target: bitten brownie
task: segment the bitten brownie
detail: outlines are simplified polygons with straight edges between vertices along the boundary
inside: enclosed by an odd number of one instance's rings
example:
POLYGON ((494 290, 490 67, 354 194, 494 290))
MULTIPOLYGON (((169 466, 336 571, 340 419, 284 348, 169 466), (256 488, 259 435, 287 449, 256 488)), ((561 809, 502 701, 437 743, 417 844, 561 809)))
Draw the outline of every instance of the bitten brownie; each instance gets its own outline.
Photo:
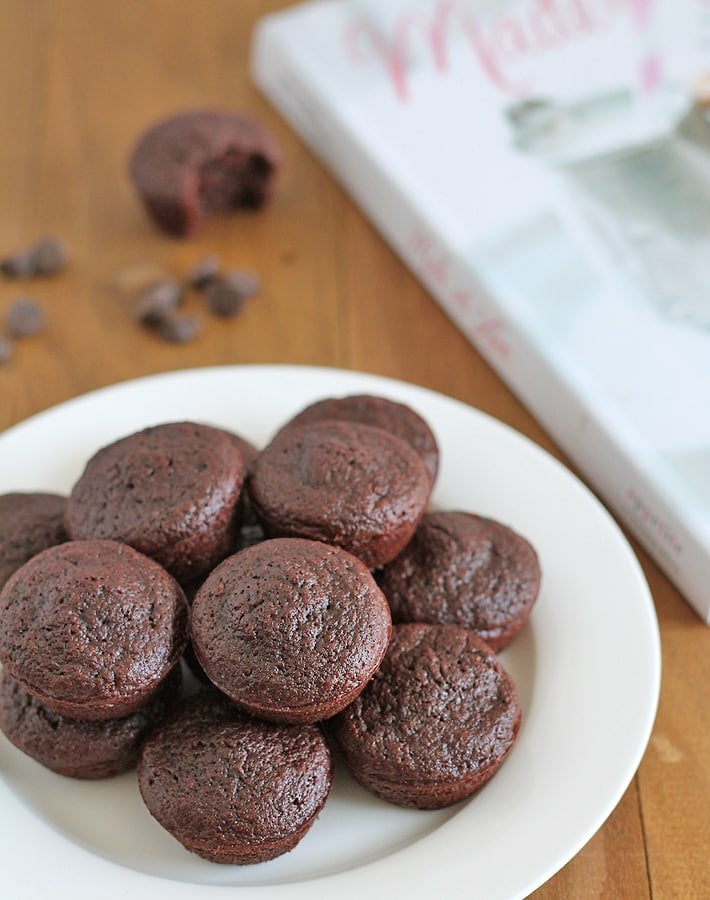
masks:
POLYGON ((390 638, 391 622, 388 604, 365 564, 344 550, 314 541, 284 538, 268 540, 238 552, 215 569, 198 591, 193 602, 191 620, 192 646, 198 661, 208 678, 238 705, 266 720, 299 723, 314 722, 334 714, 354 699, 380 665, 390 638))
POLYGON ((112 541, 73 541, 47 549, 31 559, 11 576, 0 594, 0 661, 12 678, 52 711, 73 718, 97 720, 126 716, 148 701, 179 660, 187 641, 187 603, 181 587, 161 566, 128 546, 112 541))
POLYGON ((419 454, 401 439, 379 428, 352 422, 330 420, 307 425, 293 426, 281 431, 260 454, 252 466, 248 481, 252 505, 268 536, 302 536, 343 547, 374 569, 393 559, 410 539, 425 510, 432 487, 430 476, 419 454))
POLYGON ((362 785, 384 800, 403 806, 431 809, 450 805, 470 795, 495 773, 512 747, 520 727, 521 711, 515 686, 487 644, 471 632, 457 626, 416 624, 395 625, 390 646, 381 668, 357 699, 328 723, 336 744, 353 775, 362 785))
POLYGON ((176 700, 181 682, 180 667, 175 667, 158 691, 146 704, 127 716, 100 721, 90 721, 62 716, 53 712, 25 690, 4 671, 0 669, 0 729, 15 746, 50 770, 69 777, 88 779, 97 779, 113 776, 129 769, 135 764, 142 740, 150 728, 157 723, 176 700))
POLYGON ((149 735, 137 763, 140 792, 148 809, 157 821, 187 849, 213 862, 243 865, 269 860, 294 848, 315 821, 330 792, 333 775, 332 759, 323 735, 316 725, 279 725, 252 719, 212 691, 204 691, 181 704, 149 735))
POLYGON ((123 438, 99 450, 88 462, 82 475, 74 486, 67 503, 65 522, 69 535, 74 539, 109 539, 123 542, 156 560, 183 584, 201 577, 236 548, 240 510, 239 504, 245 473, 245 461, 239 445, 227 431, 187 421, 155 426, 123 438))
POLYGON ((422 622, 460 625, 476 632, 496 651, 507 645, 525 624, 539 592, 541 573, 537 555, 530 543, 510 528, 496 521, 469 513, 444 511, 425 513, 412 539, 399 556, 380 570, 376 577, 389 601, 394 622, 422 622))
POLYGON ((426 421, 409 406, 384 397, 369 395, 353 395, 339 398, 327 398, 316 402, 308 406, 290 420, 285 426, 310 424, 326 420, 339 420, 350 421, 381 428, 401 438, 421 455, 433 482, 437 476, 439 461, 439 450, 434 434, 426 421))
POLYGON ((155 124, 144 133, 135 146, 130 162, 130 174, 148 212, 159 227, 170 234, 184 237, 192 235, 205 217, 239 208, 259 209, 270 199, 281 160, 281 152, 274 138, 260 122, 242 115, 220 110, 200 110, 182 113, 155 124))
POLYGON ((0 590, 12 573, 33 556, 47 548, 68 540, 63 521, 66 503, 66 498, 55 493, 37 492, 15 492, 0 495, 0 590))

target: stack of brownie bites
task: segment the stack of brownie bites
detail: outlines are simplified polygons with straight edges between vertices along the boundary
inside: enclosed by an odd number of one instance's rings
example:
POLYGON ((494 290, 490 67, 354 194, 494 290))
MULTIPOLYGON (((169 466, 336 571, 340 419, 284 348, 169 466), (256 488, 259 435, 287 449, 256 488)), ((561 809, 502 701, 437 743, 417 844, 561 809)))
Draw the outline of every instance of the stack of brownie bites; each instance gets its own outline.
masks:
POLYGON ((515 686, 495 655, 525 624, 538 592, 541 572, 531 544, 504 524, 466 512, 429 509, 438 467, 438 447, 429 425, 412 408, 382 397, 361 396, 319 400, 286 423, 260 453, 241 436, 220 428, 188 422, 165 423, 119 439, 92 456, 68 498, 50 494, 17 493, 0 496, 0 727, 13 743, 42 764, 63 775, 98 779, 136 766, 141 795, 152 816, 188 849, 211 861, 244 865, 271 859, 293 848, 311 827, 331 792, 336 751, 361 785, 389 803, 425 809, 443 807, 469 796, 497 771, 516 739, 522 716, 515 686), (181 659, 193 675, 181 683, 181 659))

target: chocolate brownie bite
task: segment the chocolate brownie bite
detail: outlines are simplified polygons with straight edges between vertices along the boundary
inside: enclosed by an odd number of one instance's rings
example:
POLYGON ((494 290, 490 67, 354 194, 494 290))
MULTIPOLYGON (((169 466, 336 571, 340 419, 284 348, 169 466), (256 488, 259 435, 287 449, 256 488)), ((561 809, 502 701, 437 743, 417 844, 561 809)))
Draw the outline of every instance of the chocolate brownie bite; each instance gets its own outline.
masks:
POLYGON ((150 699, 181 657, 187 641, 187 602, 177 582, 157 563, 128 546, 112 541, 71 541, 42 551, 14 573, 0 592, 0 661, 12 678, 53 712, 67 717, 100 720, 128 715, 150 699))
POLYGON ((193 603, 191 619, 192 646, 200 666, 215 685, 240 706, 263 719, 306 724, 331 716, 353 700, 378 668, 386 650, 391 632, 391 619, 386 600, 364 563, 345 551, 316 541, 283 538, 268 540, 236 553, 213 571, 198 592, 193 603))
POLYGON ((539 591, 541 574, 537 553, 527 540, 507 526, 491 519, 463 512, 439 511, 426 513, 412 539, 399 556, 378 571, 376 577, 390 604, 394 622, 418 622, 459 625, 473 630, 497 651, 507 645, 526 623, 539 591))
POLYGON ((214 692, 205 690, 182 703, 147 738, 137 763, 140 794, 153 817, 188 850, 214 862, 243 865, 267 861, 293 849, 310 828, 325 803, 332 786, 333 768, 329 749, 319 728, 314 725, 279 725, 252 719, 214 692))
POLYGON ((82 475, 72 489, 67 505, 65 524, 72 539, 107 539, 123 542, 156 560, 183 584, 201 577, 235 549, 238 535, 239 502, 245 475, 244 457, 232 435, 211 426, 189 422, 159 424, 121 439, 101 449, 89 460, 82 475))
POLYGON ((326 420, 350 421, 381 428, 401 438, 421 455, 433 482, 437 476, 439 461, 439 451, 436 439, 427 422, 409 406, 384 397, 369 395, 353 395, 339 398, 325 398, 308 406, 290 420, 285 426, 309 424, 326 420))
POLYGON ((40 492, 15 492, 0 495, 0 590, 14 571, 39 552, 68 540, 63 520, 66 503, 66 497, 54 493, 40 492))
POLYGON ((143 738, 177 700, 181 680, 180 669, 175 667, 153 698, 128 716, 100 721, 91 721, 66 717, 53 712, 25 690, 4 671, 0 669, 0 729, 15 746, 47 768, 59 774, 74 778, 95 779, 110 777, 132 768, 135 764, 143 738))
POLYGON ((253 507, 267 535, 305 537, 339 546, 358 556, 372 570, 393 559, 409 541, 426 508, 432 486, 429 474, 419 454, 401 439, 379 428, 352 422, 328 420, 307 425, 292 426, 281 431, 259 455, 251 468, 248 484, 253 507))
POLYGON ((493 776, 511 750, 520 728, 521 711, 515 685, 487 644, 468 630, 456 626, 416 624, 395 625, 389 650, 379 671, 356 700, 327 724, 335 742, 354 777, 366 788, 386 801, 402 806, 429 809, 445 807, 467 797, 493 776))
POLYGON ((130 174, 148 212, 157 225, 167 233, 182 237, 192 236, 205 218, 236 209, 260 209, 270 200, 281 159, 280 149, 269 131, 258 121, 243 115, 221 110, 200 110, 182 113, 155 124, 144 133, 135 146, 130 161, 130 174))

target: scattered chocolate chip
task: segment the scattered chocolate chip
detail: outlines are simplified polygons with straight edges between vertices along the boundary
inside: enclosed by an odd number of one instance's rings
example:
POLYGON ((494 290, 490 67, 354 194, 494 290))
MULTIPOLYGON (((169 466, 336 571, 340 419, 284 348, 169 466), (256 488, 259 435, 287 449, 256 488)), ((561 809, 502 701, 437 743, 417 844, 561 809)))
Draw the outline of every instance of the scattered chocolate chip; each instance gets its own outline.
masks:
POLYGON ((13 354, 13 346, 10 340, 5 337, 0 335, 0 364, 8 362, 11 358, 13 354))
POLYGON ((17 299, 10 307, 7 314, 6 325, 8 335, 13 338, 21 338, 34 335, 41 331, 44 326, 44 313, 38 303, 30 297, 17 299))
POLYGON ((225 275, 223 280, 227 282, 236 290, 240 292, 245 300, 249 299, 255 295, 258 291, 260 286, 259 281, 255 275, 245 270, 232 270, 225 275))
POLYGON ((32 277, 34 273, 34 262, 31 248, 24 250, 18 251, 4 258, 0 262, 0 270, 6 277, 19 279, 32 277))
POLYGON ((112 282, 112 287, 120 293, 132 295, 135 299, 134 316, 140 324, 152 330, 166 342, 185 343, 194 340, 202 331, 202 323, 199 318, 178 312, 183 302, 185 290, 192 289, 203 293, 207 307, 216 316, 223 318, 232 318, 240 312, 245 302, 259 291, 259 281, 256 276, 245 270, 231 270, 225 273, 221 273, 219 259, 214 255, 206 255, 198 261, 186 275, 182 283, 169 276, 166 271, 150 263, 136 263, 121 270, 112 282))
POLYGON ((240 311, 245 301, 241 294, 225 282, 220 282, 211 286, 208 290, 206 296, 207 306, 214 315, 224 318, 229 318, 237 315, 240 311))
POLYGON ((156 326, 156 331, 163 340, 175 343, 186 343, 191 341, 197 337, 201 330, 201 321, 196 317, 174 312, 163 318, 156 326))
POLYGON ((0 271, 9 278, 29 278, 37 276, 57 274, 64 266, 68 255, 65 245, 55 238, 48 237, 42 239, 33 245, 15 252, 0 261, 0 271))
POLYGON ((179 283, 171 280, 163 280, 150 285, 141 292, 136 305, 135 314, 140 323, 151 326, 157 325, 175 312, 182 300, 182 289, 179 283))
POLYGON ((226 319, 237 315, 241 310, 246 300, 255 294, 258 289, 258 280, 248 272, 238 271, 233 271, 222 277, 211 285, 206 292, 206 300, 208 307, 213 314, 226 319))
POLYGON ((53 275, 60 271, 65 265, 68 257, 66 246, 56 238, 48 237, 41 240, 33 247, 34 269, 36 275, 53 275))
POLYGON ((220 265, 217 257, 211 255, 203 258, 187 275, 187 283, 189 287, 198 291, 204 290, 210 285, 218 279, 219 275, 220 265))

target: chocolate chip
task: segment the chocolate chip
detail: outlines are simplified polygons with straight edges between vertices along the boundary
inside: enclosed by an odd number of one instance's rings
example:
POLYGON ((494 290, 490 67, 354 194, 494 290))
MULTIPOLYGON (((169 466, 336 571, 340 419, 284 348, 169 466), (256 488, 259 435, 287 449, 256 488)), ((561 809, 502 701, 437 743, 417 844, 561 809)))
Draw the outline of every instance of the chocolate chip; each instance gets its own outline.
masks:
POLYGON ((225 275, 223 280, 227 282, 236 290, 241 293, 245 300, 249 299, 257 293, 260 286, 259 281, 256 276, 249 272, 244 270, 232 270, 225 275))
POLYGON ((224 281, 211 286, 207 292, 206 297, 207 303, 210 310, 214 315, 225 318, 233 317, 239 313, 245 301, 241 294, 224 281))
POLYGON ((141 291, 135 309, 136 318, 143 324, 151 326, 160 324, 164 320, 175 312, 182 300, 182 289, 179 283, 171 280, 164 280, 153 284, 141 291))
POLYGON ((199 291, 205 290, 208 286, 215 282, 219 275, 220 265, 217 257, 211 255, 203 258, 187 275, 187 283, 189 287, 199 291))
POLYGON ((26 250, 18 251, 4 258, 0 262, 0 270, 6 277, 19 279, 32 277, 34 273, 34 260, 31 248, 26 250))
POLYGON ((7 333, 14 338, 21 338, 34 335, 41 331, 44 326, 44 313, 38 303, 33 298, 20 298, 11 305, 8 311, 6 321, 7 333))
POLYGON ((197 337, 201 330, 201 321, 196 317, 173 312, 162 319, 156 327, 156 331, 163 340, 174 343, 186 343, 191 341, 197 337))
POLYGON ((56 238, 48 237, 41 240, 34 246, 33 251, 34 266, 35 274, 40 275, 53 275, 60 271, 65 265, 68 257, 66 246, 56 238))
POLYGON ((220 278, 207 289, 206 300, 208 307, 213 314, 225 318, 235 317, 241 310, 246 300, 255 294, 258 289, 258 281, 254 276, 247 272, 235 270, 220 278))
POLYGON ((10 340, 0 334, 0 364, 8 362, 11 358, 13 354, 13 346, 10 340))
POLYGON ((55 274, 63 268, 67 259, 67 251, 65 245, 55 238, 48 237, 42 239, 35 244, 11 254, 0 261, 0 271, 9 278, 29 278, 37 276, 55 274))

